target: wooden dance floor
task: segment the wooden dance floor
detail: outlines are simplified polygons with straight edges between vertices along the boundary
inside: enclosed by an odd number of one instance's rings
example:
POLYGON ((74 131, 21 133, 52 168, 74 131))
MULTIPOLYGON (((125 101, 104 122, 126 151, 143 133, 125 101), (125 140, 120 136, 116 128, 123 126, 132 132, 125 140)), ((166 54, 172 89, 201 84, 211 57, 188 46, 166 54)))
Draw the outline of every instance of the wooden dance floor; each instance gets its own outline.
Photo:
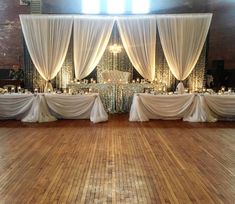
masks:
POLYGON ((63 120, 50 123, 38 124, 27 124, 17 121, 0 121, 0 203, 14 204, 67 203, 89 204, 98 203, 128 203, 159 204, 164 203, 181 204, 200 203, 204 204, 217 203, 235 203, 235 122, 199 123, 190 123, 179 121, 152 121, 143 123, 133 122, 128 122, 128 115, 112 115, 107 123, 93 124, 88 120, 63 120))

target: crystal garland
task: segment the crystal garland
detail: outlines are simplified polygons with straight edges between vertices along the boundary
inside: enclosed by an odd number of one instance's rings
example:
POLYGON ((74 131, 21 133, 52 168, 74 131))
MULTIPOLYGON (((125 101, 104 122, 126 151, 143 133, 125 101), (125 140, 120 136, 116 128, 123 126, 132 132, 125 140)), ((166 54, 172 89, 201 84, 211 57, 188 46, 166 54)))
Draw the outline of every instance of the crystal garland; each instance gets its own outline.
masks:
POLYGON ((196 65, 194 69, 187 79, 188 83, 188 88, 193 91, 197 91, 205 87, 205 72, 206 54, 206 44, 203 48, 202 52, 196 65))
POLYGON ((56 88, 66 88, 69 83, 73 80, 75 75, 73 65, 73 38, 71 38, 67 54, 64 62, 61 69, 57 75, 56 78, 56 88))
POLYGON ((134 93, 143 93, 146 89, 149 92, 154 89, 154 85, 147 83, 143 84, 139 83, 119 84, 114 84, 108 83, 104 84, 98 83, 82 83, 78 82, 76 83, 72 83, 68 84, 68 90, 66 90, 72 94, 82 94, 90 92, 95 93, 99 93, 101 99, 105 109, 107 112, 112 113, 125 112, 129 112, 132 102, 134 93))

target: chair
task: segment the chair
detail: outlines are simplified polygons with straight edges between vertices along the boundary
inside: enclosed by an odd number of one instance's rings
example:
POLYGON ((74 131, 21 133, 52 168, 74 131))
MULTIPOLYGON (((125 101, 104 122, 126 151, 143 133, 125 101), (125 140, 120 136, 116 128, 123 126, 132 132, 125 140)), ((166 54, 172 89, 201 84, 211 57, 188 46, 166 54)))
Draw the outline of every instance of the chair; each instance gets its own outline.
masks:
POLYGON ((110 71, 106 71, 102 72, 102 74, 103 82, 114 83, 128 83, 130 79, 130 74, 131 76, 130 72, 125 72, 117 70, 108 70, 110 71))

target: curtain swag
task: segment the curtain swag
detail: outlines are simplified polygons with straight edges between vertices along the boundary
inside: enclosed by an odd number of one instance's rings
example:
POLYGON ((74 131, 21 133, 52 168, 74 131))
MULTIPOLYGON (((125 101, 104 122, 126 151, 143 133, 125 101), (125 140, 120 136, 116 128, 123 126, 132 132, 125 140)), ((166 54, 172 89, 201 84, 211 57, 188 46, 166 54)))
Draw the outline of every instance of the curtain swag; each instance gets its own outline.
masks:
POLYGON ((64 15, 20 15, 20 19, 25 40, 32 60, 36 68, 42 77, 47 81, 46 86, 46 90, 52 87, 50 82, 57 74, 61 68, 65 59, 73 27, 73 36, 75 75, 77 79, 81 80, 90 74, 99 62, 108 44, 112 31, 114 23, 117 22, 118 27, 123 45, 133 65, 140 74, 146 79, 153 81, 155 77, 156 36, 156 30, 158 29, 160 39, 166 59, 171 71, 176 78, 181 81, 179 87, 181 94, 184 88, 182 81, 186 79, 192 71, 199 57, 206 39, 213 14, 167 14, 165 15, 148 15, 126 16, 64 15))

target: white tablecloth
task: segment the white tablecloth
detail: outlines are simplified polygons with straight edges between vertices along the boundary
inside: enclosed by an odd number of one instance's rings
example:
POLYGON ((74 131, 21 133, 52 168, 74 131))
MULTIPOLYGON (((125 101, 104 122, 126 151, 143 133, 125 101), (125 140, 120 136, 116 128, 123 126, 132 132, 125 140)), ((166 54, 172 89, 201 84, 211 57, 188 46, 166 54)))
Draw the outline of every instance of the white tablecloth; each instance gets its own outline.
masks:
POLYGON ((23 94, 21 95, 13 94, 11 95, 0 95, 0 119, 19 119, 25 122, 45 122, 54 121, 58 118, 73 119, 89 119, 95 123, 106 121, 108 120, 108 116, 104 109, 103 105, 100 99, 98 94, 78 95, 70 96, 72 95, 44 94, 40 94, 36 95, 30 94, 23 94))
POLYGON ((27 115, 30 110, 31 106, 32 107, 34 100, 34 96, 32 95, 22 95, 14 94, 10 94, 8 95, 0 95, 0 118, 1 120, 8 119, 21 119, 27 115))
POLYGON ((46 103, 47 103, 49 108, 53 114, 54 115, 58 118, 71 119, 86 119, 90 118, 92 122, 96 123, 108 120, 108 116, 104 109, 103 105, 98 94, 78 95, 58 95, 49 94, 45 95, 46 103))
POLYGON ((193 94, 171 95, 162 95, 140 94, 135 94, 134 96, 129 119, 131 121, 147 121, 150 119, 178 119, 182 118, 184 121, 195 122, 214 122, 220 119, 235 119, 235 95, 202 95, 198 94, 194 95, 193 94))
POLYGON ((216 117, 218 119, 235 119, 235 95, 205 95, 204 98, 205 98, 205 102, 207 106, 210 110, 212 115, 216 117))
POLYGON ((135 94, 133 99, 133 103, 131 107, 130 116, 129 120, 132 121, 147 121, 150 119, 179 119, 187 116, 191 113, 191 109, 194 99, 195 95, 191 94, 179 95, 161 95, 141 94, 135 94))
POLYGON ((217 120, 216 115, 212 113, 205 100, 205 99, 204 95, 196 94, 194 98, 194 99, 193 103, 191 107, 191 111, 183 118, 184 121, 193 122, 216 122, 217 120))

